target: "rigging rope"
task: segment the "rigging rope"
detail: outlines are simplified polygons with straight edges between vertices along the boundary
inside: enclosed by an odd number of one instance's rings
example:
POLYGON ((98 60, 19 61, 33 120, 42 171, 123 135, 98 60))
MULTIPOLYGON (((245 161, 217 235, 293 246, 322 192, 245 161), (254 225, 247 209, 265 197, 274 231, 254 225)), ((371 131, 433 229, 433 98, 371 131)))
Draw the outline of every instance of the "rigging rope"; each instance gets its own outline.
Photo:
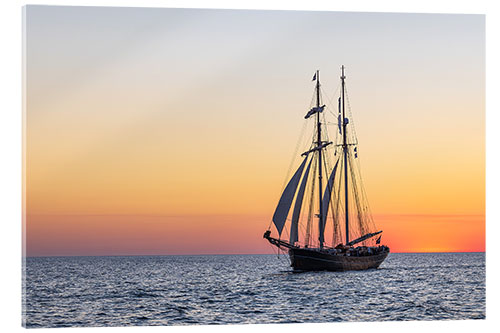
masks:
MULTIPOLYGON (((288 181, 289 181, 290 175, 296 159, 297 157, 297 153, 300 147, 304 140, 306 129, 308 124, 307 120, 304 120, 303 123, 300 133, 299 138, 295 146, 291 161, 290 161, 287 172, 283 181, 281 189, 279 193, 283 193, 288 181)), ((273 222, 271 218, 267 231, 268 229, 269 231, 271 227, 273 222)))
MULTIPOLYGON (((368 197, 366 193, 364 184, 363 179, 360 172, 361 168, 359 155, 356 159, 357 175, 360 183, 359 187, 362 193, 362 197, 364 204, 365 202, 366 207, 364 207, 366 213, 365 214, 368 219, 369 229, 376 229, 369 204, 368 197)), ((345 90, 348 107, 349 115, 351 119, 353 118, 352 113, 349 97, 347 91, 347 87, 345 87, 345 90)), ((354 123, 354 119, 352 122, 353 134, 355 141, 355 145, 358 146, 357 136, 354 123)))
MULTIPOLYGON (((333 240, 333 244, 336 244, 341 243, 343 238, 342 231, 339 224, 340 222, 339 215, 340 217, 340 210, 344 208, 340 205, 341 200, 340 195, 341 189, 341 185, 342 177, 339 177, 337 192, 337 196, 336 194, 337 200, 335 210, 335 214, 337 218, 338 221, 336 230, 334 230, 333 240)), ((343 159, 341 159, 341 166, 340 170, 343 170, 343 159)), ((340 175, 342 174, 341 172, 340 175)))
POLYGON ((314 200, 314 194, 316 179, 317 161, 316 157, 313 162, 313 172, 312 179, 313 179, 310 190, 311 190, 311 195, 309 204, 309 208, 307 222, 305 241, 305 243, 309 248, 310 244, 310 239, 312 228, 312 223, 314 203, 313 198, 314 200))
MULTIPOLYGON (((328 123, 326 120, 326 111, 319 115, 322 120, 322 124, 323 134, 321 140, 329 141, 329 125, 335 125, 335 138, 333 148, 327 147, 323 153, 323 150, 318 151, 324 156, 322 168, 326 171, 328 180, 332 170, 330 163, 331 156, 335 156, 344 149, 336 143, 342 140, 342 135, 347 135, 349 144, 347 148, 348 162, 349 167, 347 171, 350 175, 351 181, 351 192, 354 203, 350 202, 350 207, 356 210, 358 226, 358 231, 352 228, 353 234, 361 232, 360 236, 367 233, 371 228, 375 229, 374 223, 370 210, 360 171, 360 164, 359 159, 354 158, 349 146, 357 146, 357 138, 347 88, 344 89, 349 119, 349 131, 340 135, 337 129, 338 123, 328 123)), ((327 181, 326 185, 332 187, 328 189, 331 196, 328 207, 324 207, 326 212, 331 211, 332 229, 333 236, 332 241, 333 246, 342 242, 343 234, 341 225, 340 214, 344 213, 344 222, 346 213, 341 203, 344 201, 341 199, 342 177, 335 175, 331 185, 327 181)), ((318 155, 314 154, 312 167, 313 171, 309 177, 313 179, 307 183, 306 193, 311 193, 307 215, 307 223, 305 227, 305 238, 304 243, 307 247, 313 245, 311 238, 313 234, 314 209, 316 181, 318 170, 318 155)), ((306 127, 310 122, 304 121, 294 152, 292 160, 290 163, 282 188, 282 192, 285 187, 292 171, 293 166, 296 160, 298 151, 301 146, 305 146, 304 142, 306 127)), ((318 128, 315 126, 310 140, 309 149, 312 149, 317 139, 318 128)), ((340 157, 339 166, 340 172, 336 173, 340 175, 345 171, 344 159, 340 157)), ((335 105, 328 96, 322 93, 323 89, 320 86, 321 100, 324 95, 331 105, 335 105)), ((337 120, 338 110, 334 113, 330 107, 325 107, 337 120)), ((313 92, 310 107, 312 107, 315 101, 315 93, 313 92)), ((303 223, 298 223, 302 232, 304 231, 304 227, 303 223)), ((340 87, 340 82, 334 93, 334 97, 340 87)), ((323 223, 325 223, 324 230, 326 229, 326 217, 323 223)), ((286 224, 284 230, 288 232, 286 224)), ((269 227, 273 224, 271 220, 269 227)))
MULTIPOLYGON (((360 233, 356 238, 361 237, 361 236, 366 234, 366 225, 365 227, 362 211, 358 189, 357 182, 354 171, 354 168, 351 167, 350 171, 352 186, 352 192, 355 200, 358 224, 359 229, 360 233)), ((349 159, 352 166, 353 164, 352 157, 350 153, 349 155, 349 159)))

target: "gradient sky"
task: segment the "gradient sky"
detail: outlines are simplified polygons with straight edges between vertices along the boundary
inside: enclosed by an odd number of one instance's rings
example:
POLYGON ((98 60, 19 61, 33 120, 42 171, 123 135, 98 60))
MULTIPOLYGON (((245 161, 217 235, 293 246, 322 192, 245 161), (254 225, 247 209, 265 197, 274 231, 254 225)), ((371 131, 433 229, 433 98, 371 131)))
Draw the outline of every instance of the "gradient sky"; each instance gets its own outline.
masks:
POLYGON ((484 15, 405 14, 116 8, 28 6, 26 11, 27 71, 25 151, 26 165, 26 255, 48 255, 272 253, 273 249, 261 236, 269 224, 289 168, 314 88, 311 79, 314 70, 320 69, 324 93, 333 100, 341 64, 346 66, 347 86, 358 137, 364 184, 377 226, 384 231, 384 241, 395 252, 456 251, 485 251, 485 64, 484 15))

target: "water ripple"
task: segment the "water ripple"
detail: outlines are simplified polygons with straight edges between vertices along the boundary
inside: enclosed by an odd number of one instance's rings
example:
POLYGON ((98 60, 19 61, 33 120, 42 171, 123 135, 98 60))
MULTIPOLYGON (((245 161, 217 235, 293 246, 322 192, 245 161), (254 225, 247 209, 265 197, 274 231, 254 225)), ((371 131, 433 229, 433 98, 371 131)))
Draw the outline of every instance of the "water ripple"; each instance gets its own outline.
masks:
POLYGON ((108 257, 71 257, 27 258, 26 283, 26 327, 122 326, 214 324, 330 322, 343 321, 428 320, 459 319, 485 319, 485 253, 436 254, 391 254, 379 269, 360 272, 294 272, 286 267, 285 257, 278 258, 274 255, 194 256, 108 257))

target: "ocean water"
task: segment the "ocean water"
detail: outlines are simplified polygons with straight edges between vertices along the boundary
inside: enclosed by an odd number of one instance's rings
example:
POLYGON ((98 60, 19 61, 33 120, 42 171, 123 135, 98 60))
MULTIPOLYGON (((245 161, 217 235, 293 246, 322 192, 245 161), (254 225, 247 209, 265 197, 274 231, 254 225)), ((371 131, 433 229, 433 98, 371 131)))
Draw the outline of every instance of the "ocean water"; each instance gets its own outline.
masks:
POLYGON ((485 253, 434 253, 430 254, 391 254, 378 269, 356 272, 316 272, 292 273, 287 255, 153 256, 67 257, 30 257, 26 259, 25 285, 23 293, 23 321, 27 328, 42 327, 169 325, 267 323, 293 323, 310 322, 485 319, 485 253))

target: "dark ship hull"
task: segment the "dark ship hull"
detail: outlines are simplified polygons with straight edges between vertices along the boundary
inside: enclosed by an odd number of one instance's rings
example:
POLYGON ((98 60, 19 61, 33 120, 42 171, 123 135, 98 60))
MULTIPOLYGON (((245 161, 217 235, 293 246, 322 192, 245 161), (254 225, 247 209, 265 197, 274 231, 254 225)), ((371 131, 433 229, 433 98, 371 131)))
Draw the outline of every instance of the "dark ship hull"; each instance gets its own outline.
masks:
POLYGON ((328 248, 324 249, 299 247, 291 244, 287 242, 270 236, 269 230, 264 233, 263 237, 269 241, 273 245, 283 250, 288 249, 292 268, 297 271, 337 271, 364 270, 378 268, 388 255, 390 251, 389 247, 382 245, 374 247, 350 247, 340 246, 336 249, 328 248))
POLYGON ((361 256, 349 256, 344 253, 340 254, 329 253, 325 251, 321 251, 317 249, 299 248, 289 248, 289 254, 291 262, 291 266, 294 270, 303 271, 323 271, 321 270, 332 271, 365 270, 378 267, 385 259, 389 253, 389 249, 385 249, 376 254, 361 256))

